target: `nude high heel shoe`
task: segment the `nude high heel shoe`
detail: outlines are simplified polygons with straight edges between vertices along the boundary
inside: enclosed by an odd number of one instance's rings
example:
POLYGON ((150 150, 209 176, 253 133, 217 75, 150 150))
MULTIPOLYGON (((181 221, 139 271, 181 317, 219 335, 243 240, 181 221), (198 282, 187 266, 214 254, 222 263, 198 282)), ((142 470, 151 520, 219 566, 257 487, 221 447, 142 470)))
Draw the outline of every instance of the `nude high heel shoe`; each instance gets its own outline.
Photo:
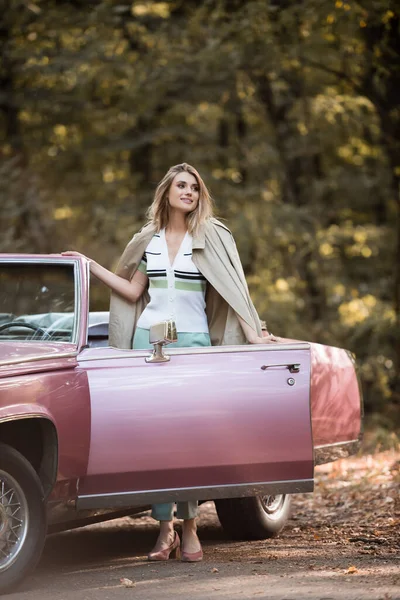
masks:
POLYGON ((180 540, 179 536, 176 531, 174 540, 170 546, 166 549, 154 552, 150 552, 147 557, 149 561, 164 561, 169 560, 170 556, 175 555, 175 558, 179 559, 181 555, 180 548, 180 540))
POLYGON ((183 547, 182 543, 181 560, 183 562, 198 562, 202 560, 203 558, 203 551, 200 544, 200 550, 199 550, 195 552, 186 552, 183 547))
POLYGON ((181 559, 182 562, 197 562, 202 561, 203 557, 203 552, 201 548, 199 551, 193 553, 189 553, 182 550, 181 559))

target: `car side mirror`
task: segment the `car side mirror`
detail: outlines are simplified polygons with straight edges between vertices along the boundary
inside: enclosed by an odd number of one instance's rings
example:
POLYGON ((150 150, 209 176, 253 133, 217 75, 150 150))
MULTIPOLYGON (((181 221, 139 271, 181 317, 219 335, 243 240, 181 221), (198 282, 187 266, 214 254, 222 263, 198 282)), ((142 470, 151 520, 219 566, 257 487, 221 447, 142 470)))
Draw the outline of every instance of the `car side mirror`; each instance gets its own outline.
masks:
POLYGON ((150 327, 149 340, 151 345, 152 343, 154 347, 152 355, 145 358, 146 362, 168 362, 171 358, 163 353, 163 346, 177 341, 176 322, 172 320, 166 320, 155 324, 150 327))

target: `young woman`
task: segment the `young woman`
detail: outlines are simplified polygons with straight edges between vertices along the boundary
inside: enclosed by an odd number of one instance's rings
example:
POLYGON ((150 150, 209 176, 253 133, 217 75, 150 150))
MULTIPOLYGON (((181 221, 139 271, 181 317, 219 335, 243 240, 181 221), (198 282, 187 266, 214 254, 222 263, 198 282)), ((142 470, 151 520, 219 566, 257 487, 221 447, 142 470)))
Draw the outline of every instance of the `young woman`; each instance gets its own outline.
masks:
MULTIPOLYGON (((184 163, 170 168, 157 187, 153 202, 148 211, 149 222, 129 243, 120 260, 115 274, 90 259, 90 271, 112 290, 109 332, 110 345, 122 348, 149 349, 149 330, 152 324, 165 319, 175 319, 179 341, 170 346, 185 347, 250 343, 269 343, 277 340, 269 333, 262 335, 260 321, 250 298, 243 270, 232 235, 225 225, 213 218, 211 197, 200 175, 194 167, 184 163)), ((153 505, 152 516, 160 522, 160 533, 153 549, 148 556, 149 560, 167 560, 172 553, 180 555, 180 539, 173 527, 173 503, 153 505)), ((202 560, 203 554, 196 530, 197 502, 177 502, 177 517, 183 519, 182 536, 182 560, 192 562, 202 560)), ((75 252, 66 252, 65 255, 80 255, 75 252)))

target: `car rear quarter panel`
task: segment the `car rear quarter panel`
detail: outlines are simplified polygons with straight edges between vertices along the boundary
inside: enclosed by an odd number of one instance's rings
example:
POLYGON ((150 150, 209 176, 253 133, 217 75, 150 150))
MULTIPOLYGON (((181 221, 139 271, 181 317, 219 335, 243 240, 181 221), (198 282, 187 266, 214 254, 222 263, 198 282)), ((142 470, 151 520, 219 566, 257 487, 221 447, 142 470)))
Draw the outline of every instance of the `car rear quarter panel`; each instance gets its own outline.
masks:
POLYGON ((362 412, 361 393, 355 368, 354 360, 348 351, 333 347, 311 343, 311 409, 314 447, 330 445, 354 441, 360 437, 362 412))

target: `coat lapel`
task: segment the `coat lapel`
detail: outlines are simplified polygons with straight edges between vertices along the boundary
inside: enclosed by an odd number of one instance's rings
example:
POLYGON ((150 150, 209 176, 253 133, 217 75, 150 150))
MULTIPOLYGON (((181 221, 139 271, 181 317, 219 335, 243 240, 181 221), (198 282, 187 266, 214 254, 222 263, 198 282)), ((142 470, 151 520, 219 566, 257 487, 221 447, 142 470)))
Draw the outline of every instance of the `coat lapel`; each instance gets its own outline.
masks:
POLYGON ((201 250, 205 248, 205 226, 203 225, 199 227, 197 232, 193 235, 192 244, 192 249, 197 250, 197 249, 201 250))
POLYGON ((116 274, 127 279, 131 279, 138 267, 142 258, 146 248, 156 231, 156 227, 151 223, 144 226, 131 240, 126 247, 118 263, 116 270, 116 274))

